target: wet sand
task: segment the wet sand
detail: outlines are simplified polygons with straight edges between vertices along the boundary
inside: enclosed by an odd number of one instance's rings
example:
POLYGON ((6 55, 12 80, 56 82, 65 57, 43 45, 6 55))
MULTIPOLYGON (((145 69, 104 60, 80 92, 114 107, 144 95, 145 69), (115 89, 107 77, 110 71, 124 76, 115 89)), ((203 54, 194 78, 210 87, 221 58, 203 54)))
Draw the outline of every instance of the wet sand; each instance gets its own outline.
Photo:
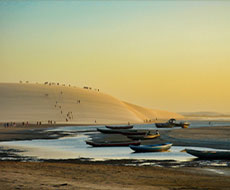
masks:
POLYGON ((7 128, 0 125, 0 142, 3 141, 23 140, 43 139, 56 139, 62 137, 70 135, 59 131, 46 131, 47 129, 60 127, 73 126, 86 126, 88 125, 80 124, 46 124, 38 125, 34 124, 30 124, 27 126, 18 125, 15 127, 7 127, 7 128))
POLYGON ((230 150, 230 126, 221 126, 217 127, 203 127, 197 128, 179 129, 163 132, 162 130, 163 133, 161 138, 172 143, 177 146, 186 146, 203 147, 221 149, 225 149, 230 150))
POLYGON ((148 167, 141 167, 121 166, 98 164, 82 164, 60 163, 41 163, 31 162, 33 163, 25 162, 26 163, 18 162, 8 162, 2 161, 0 164, 0 171, 1 175, 0 184, 1 188, 5 190, 20 189, 63 189, 96 190, 143 190, 179 190, 183 189, 190 190, 195 189, 199 190, 203 189, 208 190, 228 190, 230 186, 230 177, 211 173, 208 173, 197 168, 182 168, 174 169, 170 168, 148 167))
MULTIPOLYGON (((1 175, 0 182, 0 187, 7 190, 10 189, 78 189, 83 190, 87 189, 91 190, 116 189, 125 189, 129 190, 134 189, 147 190, 156 189, 169 190, 194 189, 201 190, 205 189, 210 190, 215 190, 220 189, 227 190, 230 186, 230 175, 215 173, 215 168, 207 167, 190 167, 176 168, 140 166, 139 167, 129 166, 125 166, 118 163, 112 163, 107 164, 103 163, 85 162, 64 162, 60 161, 30 162, 0 161, 0 171, 1 175)), ((157 141, 166 141, 170 140, 175 145, 198 146, 229 149, 230 143, 229 134, 230 136, 230 127, 204 127, 202 128, 178 129, 170 131, 162 131, 161 138, 157 141)), ((31 127, 29 130, 22 128, 0 129, 0 141, 8 140, 42 138, 57 138, 64 134, 53 131, 50 133, 44 132, 44 129, 39 129, 31 127), (52 135, 56 132, 56 136, 52 135)), ((230 169, 228 165, 222 169, 230 173, 230 169)))

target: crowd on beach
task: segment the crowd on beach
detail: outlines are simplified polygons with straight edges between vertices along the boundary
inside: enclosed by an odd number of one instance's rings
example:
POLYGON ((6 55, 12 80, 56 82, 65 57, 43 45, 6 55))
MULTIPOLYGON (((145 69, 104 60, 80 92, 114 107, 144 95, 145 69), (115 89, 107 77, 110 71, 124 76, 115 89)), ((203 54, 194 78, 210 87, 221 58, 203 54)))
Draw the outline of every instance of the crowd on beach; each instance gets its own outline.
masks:
POLYGON ((16 122, 7 122, 2 125, 5 127, 16 127, 17 126, 16 122))
POLYGON ((5 127, 5 128, 12 127, 22 127, 20 126, 24 127, 28 127, 32 125, 35 126, 50 125, 56 125, 56 121, 50 120, 46 121, 48 122, 41 121, 33 122, 27 122, 29 121, 23 122, 25 121, 21 122, 6 122, 1 125, 5 127))
POLYGON ((157 121, 157 118, 153 119, 144 119, 143 122, 146 123, 151 123, 157 121))
MULTIPOLYGON (((62 84, 58 82, 50 82, 46 81, 45 83, 44 81, 44 85, 55 86, 56 85, 57 86, 72 87, 76 88, 76 86, 73 86, 69 84, 62 84)), ((94 90, 92 87, 84 86, 83 89, 92 90, 99 92, 100 90, 98 88, 94 88, 94 90)), ((21 84, 24 82, 20 80, 19 83, 21 84)), ((29 81, 25 81, 26 84, 29 84, 29 81)), ((38 84, 37 82, 36 84, 38 84)))

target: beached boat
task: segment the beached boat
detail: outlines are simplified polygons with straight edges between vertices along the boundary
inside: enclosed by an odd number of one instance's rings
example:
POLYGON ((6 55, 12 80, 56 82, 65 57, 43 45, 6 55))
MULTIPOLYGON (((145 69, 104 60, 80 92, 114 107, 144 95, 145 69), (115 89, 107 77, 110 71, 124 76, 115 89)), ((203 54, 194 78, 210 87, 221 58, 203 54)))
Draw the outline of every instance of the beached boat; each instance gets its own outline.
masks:
POLYGON ((132 130, 128 131, 123 131, 120 133, 127 136, 128 135, 146 135, 147 131, 143 131, 139 130, 141 131, 137 130, 130 131, 132 130))
POLYGON ((174 123, 175 127, 177 127, 188 128, 190 125, 190 123, 186 122, 180 122, 178 123, 174 123))
POLYGON ((187 121, 183 122, 176 122, 176 119, 173 119, 173 118, 168 121, 169 122, 163 123, 157 123, 155 124, 157 128, 170 128, 177 127, 188 128, 190 124, 191 123, 185 122, 187 121))
MULTIPOLYGON (((103 129, 97 128, 97 132, 98 131, 102 133, 109 134, 122 134, 122 131, 126 130, 125 129, 121 129, 123 130, 119 129, 114 130, 116 129, 103 129)), ((128 130, 127 128, 126 131, 127 130, 128 130)))
POLYGON ((84 141, 87 142, 85 143, 94 147, 109 147, 118 146, 122 146, 137 145, 135 146, 140 145, 141 142, 139 141, 131 141, 115 142, 100 142, 88 141, 84 141))
POLYGON ((144 135, 148 132, 145 130, 146 131, 127 129, 103 129, 97 128, 97 132, 98 131, 102 133, 109 134, 116 134, 131 135, 144 135))
POLYGON ((147 140, 156 138, 160 136, 160 134, 151 134, 147 135, 127 135, 128 138, 135 140, 147 140))
POLYGON ((136 152, 161 152, 166 151, 170 149, 172 145, 172 143, 168 143, 170 142, 161 144, 147 145, 142 145, 138 146, 134 145, 129 145, 130 148, 136 152))
POLYGON ((170 123, 166 122, 168 123, 155 123, 156 127, 159 128, 173 128, 174 126, 174 124, 170 123))
POLYGON ((105 127, 109 129, 116 129, 114 130, 119 129, 129 129, 133 128, 133 125, 121 126, 110 126, 106 125, 105 127))
POLYGON ((230 151, 202 151, 190 149, 185 149, 185 150, 187 153, 192 155, 201 159, 224 159, 229 160, 230 158, 230 151))

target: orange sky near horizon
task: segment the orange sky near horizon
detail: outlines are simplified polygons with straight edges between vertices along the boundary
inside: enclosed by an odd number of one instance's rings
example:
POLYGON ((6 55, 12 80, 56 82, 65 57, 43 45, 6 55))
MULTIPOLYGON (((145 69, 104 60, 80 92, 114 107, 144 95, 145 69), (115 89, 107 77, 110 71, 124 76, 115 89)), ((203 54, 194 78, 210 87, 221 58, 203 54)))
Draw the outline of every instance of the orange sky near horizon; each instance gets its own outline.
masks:
POLYGON ((88 85, 97 88, 122 100, 150 108, 167 110, 176 112, 195 111, 201 111, 230 112, 230 85, 230 1, 94 1, 4 1, 0 1, 0 82, 18 82, 19 80, 37 82, 53 81, 80 86, 88 85))

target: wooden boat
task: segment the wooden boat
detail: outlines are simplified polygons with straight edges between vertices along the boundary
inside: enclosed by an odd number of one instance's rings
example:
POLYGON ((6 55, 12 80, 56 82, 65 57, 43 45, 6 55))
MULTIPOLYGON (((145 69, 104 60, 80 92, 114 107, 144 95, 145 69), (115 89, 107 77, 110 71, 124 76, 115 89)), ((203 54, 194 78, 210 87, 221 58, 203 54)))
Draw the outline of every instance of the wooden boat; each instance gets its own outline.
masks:
POLYGON ((182 122, 178 123, 174 123, 175 127, 177 127, 188 128, 190 125, 190 123, 186 122, 182 122))
POLYGON ((135 140, 145 140, 152 139, 156 138, 160 136, 160 134, 150 134, 148 135, 127 135, 128 138, 135 140))
POLYGON ((174 126, 174 124, 172 123, 167 123, 169 122, 165 123, 155 123, 156 127, 159 128, 173 128, 174 126))
POLYGON ((133 125, 121 126, 110 126, 106 125, 105 127, 109 129, 129 129, 133 128, 133 125))
POLYGON ((84 141, 87 142, 85 143, 94 147, 109 147, 118 146, 122 146, 137 145, 135 146, 140 145, 141 142, 139 141, 131 141, 115 142, 100 142, 88 141, 84 141))
POLYGON ((144 135, 148 132, 146 131, 141 131, 129 129, 115 129, 117 130, 113 129, 103 129, 97 128, 97 132, 98 131, 102 133, 109 134, 116 134, 131 135, 144 135))
POLYGON ((202 151, 190 149, 185 149, 185 150, 187 153, 192 155, 201 159, 224 159, 229 160, 230 158, 230 151, 202 151))
POLYGON ((170 142, 161 144, 147 145, 142 145, 138 146, 134 145, 129 145, 130 148, 136 152, 161 152, 166 151, 170 149, 172 145, 172 143, 168 143, 170 142))
POLYGON ((128 131, 123 131, 120 133, 127 136, 128 135, 146 135, 147 131, 142 131, 134 130, 130 131, 132 130, 128 131))
POLYGON ((98 131, 102 133, 109 134, 122 134, 122 132, 127 130, 129 129, 124 130, 126 129, 119 130, 119 129, 114 130, 116 129, 103 129, 97 128, 97 132, 98 131))

